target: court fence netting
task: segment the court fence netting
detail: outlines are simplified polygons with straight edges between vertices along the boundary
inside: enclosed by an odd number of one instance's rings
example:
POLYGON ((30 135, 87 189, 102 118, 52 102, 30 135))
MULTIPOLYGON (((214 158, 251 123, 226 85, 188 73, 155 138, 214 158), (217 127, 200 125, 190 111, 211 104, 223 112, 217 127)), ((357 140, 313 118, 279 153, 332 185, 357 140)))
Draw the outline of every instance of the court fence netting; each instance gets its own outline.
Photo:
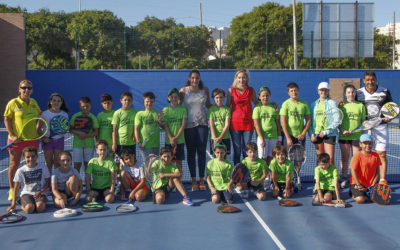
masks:
MULTIPOLYGON (((389 146, 386 153, 387 155, 388 166, 386 179, 390 182, 400 182, 400 125, 397 121, 389 124, 389 146)), ((307 159, 305 165, 301 170, 300 175, 303 182, 314 182, 314 169, 316 165, 316 155, 314 146, 310 141, 309 137, 307 137, 306 142, 307 159)), ((5 150, 0 153, 0 188, 8 187, 8 172, 9 158, 8 151, 5 150)), ((335 150, 335 164, 340 174, 340 169, 341 155, 339 145, 340 144, 336 143, 335 150)), ((187 183, 191 182, 188 166, 186 161, 183 161, 183 176, 182 180, 187 183)), ((65 139, 65 150, 72 152, 72 146, 73 136, 70 134, 66 134, 65 139)), ((0 146, 4 146, 7 140, 7 132, 3 127, 0 131, 0 146)), ((45 164, 43 151, 39 147, 39 155, 38 162, 45 164)), ((165 137, 164 132, 160 133, 161 148, 165 143, 165 137)), ((138 163, 136 164, 142 164, 143 160, 140 153, 137 152, 136 156, 138 163)), ((211 159, 210 145, 207 145, 207 162, 211 159)), ((231 154, 226 157, 228 161, 233 162, 233 154, 231 149, 231 154)), ((84 180, 84 168, 82 165, 81 172, 82 180, 84 180)), ((252 141, 256 142, 256 134, 254 131, 252 141)), ((20 167, 24 164, 22 158, 20 167)), ((197 168, 197 177, 199 172, 197 168)), ((186 148, 185 150, 185 156, 186 154, 186 148)))

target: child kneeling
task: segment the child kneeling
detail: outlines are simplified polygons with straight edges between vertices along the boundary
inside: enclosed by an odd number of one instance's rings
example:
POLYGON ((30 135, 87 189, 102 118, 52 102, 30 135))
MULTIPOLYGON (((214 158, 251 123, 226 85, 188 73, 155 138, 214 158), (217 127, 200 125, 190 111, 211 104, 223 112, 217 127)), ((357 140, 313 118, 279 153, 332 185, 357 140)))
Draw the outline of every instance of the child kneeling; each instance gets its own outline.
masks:
POLYGON ((287 151, 285 147, 281 145, 278 145, 274 147, 272 154, 274 158, 271 162, 269 167, 272 173, 273 186, 272 195, 273 197, 282 196, 285 198, 289 198, 293 194, 294 190, 294 186, 292 182, 293 176, 292 174, 295 170, 292 162, 287 159, 287 151))
POLYGON ((153 184, 152 189, 154 193, 154 202, 157 204, 163 204, 165 201, 167 193, 168 195, 175 187, 178 191, 183 197, 183 204, 188 206, 192 206, 195 204, 187 194, 185 189, 180 179, 182 174, 177 167, 172 161, 172 152, 170 147, 165 147, 160 149, 160 160, 156 160, 156 156, 155 158, 151 153, 148 168, 151 168, 153 175, 153 184))

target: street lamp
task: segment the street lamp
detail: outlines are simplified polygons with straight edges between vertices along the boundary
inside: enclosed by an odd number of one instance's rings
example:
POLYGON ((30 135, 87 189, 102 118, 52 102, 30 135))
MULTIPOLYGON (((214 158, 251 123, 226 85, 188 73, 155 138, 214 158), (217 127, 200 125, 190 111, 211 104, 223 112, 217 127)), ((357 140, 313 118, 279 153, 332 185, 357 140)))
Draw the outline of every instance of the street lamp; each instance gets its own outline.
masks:
POLYGON ((222 67, 222 30, 224 30, 224 27, 220 27, 219 29, 218 27, 219 33, 219 69, 223 68, 222 67))

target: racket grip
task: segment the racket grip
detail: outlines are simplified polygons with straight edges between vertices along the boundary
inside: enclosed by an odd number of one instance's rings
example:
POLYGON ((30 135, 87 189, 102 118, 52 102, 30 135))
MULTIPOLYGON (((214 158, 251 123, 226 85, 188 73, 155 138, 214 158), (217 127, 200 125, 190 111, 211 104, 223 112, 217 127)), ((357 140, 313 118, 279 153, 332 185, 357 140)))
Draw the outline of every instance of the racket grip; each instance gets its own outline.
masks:
POLYGON ((0 150, 1 151, 5 150, 14 145, 14 142, 11 143, 7 145, 2 147, 0 150))

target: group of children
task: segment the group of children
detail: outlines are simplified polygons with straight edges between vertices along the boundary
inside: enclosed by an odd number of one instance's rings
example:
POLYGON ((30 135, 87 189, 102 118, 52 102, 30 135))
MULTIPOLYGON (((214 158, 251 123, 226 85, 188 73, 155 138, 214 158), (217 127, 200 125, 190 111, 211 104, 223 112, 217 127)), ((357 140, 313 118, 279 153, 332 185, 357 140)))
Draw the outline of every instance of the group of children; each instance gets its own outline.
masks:
MULTIPOLYGON (((160 179, 153 188, 155 203, 164 203, 167 194, 176 188, 183 197, 183 203, 190 206, 194 204, 186 192, 181 182, 182 170, 182 160, 184 160, 184 139, 183 132, 186 124, 187 114, 186 109, 181 106, 183 96, 174 88, 167 93, 170 106, 164 108, 162 112, 154 109, 155 96, 151 91, 143 94, 144 110, 138 112, 131 107, 133 99, 130 92, 121 93, 121 109, 112 111, 113 102, 111 96, 107 94, 101 95, 101 104, 104 110, 96 116, 90 113, 91 103, 89 97, 81 97, 80 102, 81 112, 73 115, 70 121, 70 132, 74 135, 73 148, 73 158, 69 152, 63 151, 63 135, 43 138, 43 148, 47 167, 37 162, 37 149, 29 147, 24 149, 23 154, 26 165, 19 169, 14 179, 15 183, 14 196, 10 209, 15 208, 18 192, 21 186, 21 208, 27 213, 44 211, 46 204, 46 195, 51 185, 55 206, 62 208, 68 205, 76 205, 82 193, 82 181, 79 175, 82 159, 85 165, 86 201, 101 200, 111 203, 115 200, 116 181, 121 181, 120 199, 144 201, 150 192, 146 179, 145 172, 147 167, 154 171, 154 179, 160 179), (90 116, 93 122, 90 132, 83 132, 74 127, 74 119, 81 115, 90 116), (166 139, 165 147, 160 150, 160 129, 165 129, 166 139), (145 166, 138 166, 136 159, 137 146, 145 162, 145 166), (109 156, 117 154, 122 160, 121 167, 109 156), (92 159, 94 149, 98 156, 92 159), (154 161, 155 156, 159 156, 159 160, 154 161)), ((310 110, 306 102, 298 98, 300 88, 294 83, 289 83, 288 88, 289 99, 283 103, 280 112, 276 104, 269 103, 271 93, 268 87, 262 86, 257 93, 260 101, 255 107, 252 116, 257 134, 257 143, 249 142, 246 146, 247 157, 240 161, 250 170, 250 182, 240 187, 245 194, 251 189, 259 200, 266 200, 264 180, 269 177, 273 184, 272 195, 288 198, 294 193, 293 175, 300 166, 289 161, 287 149, 298 143, 305 145, 305 138, 310 126, 310 110), (282 140, 282 133, 286 140, 282 140)), ((225 92, 218 88, 211 93, 215 103, 208 111, 208 115, 212 149, 215 157, 207 163, 207 183, 211 193, 211 199, 215 204, 221 201, 233 203, 233 184, 230 178, 234 166, 225 159, 230 150, 229 125, 231 116, 230 109, 224 105, 225 92)), ((364 202, 366 198, 366 188, 376 183, 378 176, 379 158, 371 150, 372 138, 365 133, 360 139, 361 152, 355 152, 350 165, 351 170, 350 191, 356 202, 364 202)), ((342 202, 339 190, 339 174, 328 153, 320 153, 317 158, 317 166, 315 170, 315 185, 313 197, 316 202, 330 202, 335 192, 337 201, 342 202)), ((55 115, 67 116, 68 110, 64 100, 60 94, 52 94, 48 104, 48 120, 55 115)))

